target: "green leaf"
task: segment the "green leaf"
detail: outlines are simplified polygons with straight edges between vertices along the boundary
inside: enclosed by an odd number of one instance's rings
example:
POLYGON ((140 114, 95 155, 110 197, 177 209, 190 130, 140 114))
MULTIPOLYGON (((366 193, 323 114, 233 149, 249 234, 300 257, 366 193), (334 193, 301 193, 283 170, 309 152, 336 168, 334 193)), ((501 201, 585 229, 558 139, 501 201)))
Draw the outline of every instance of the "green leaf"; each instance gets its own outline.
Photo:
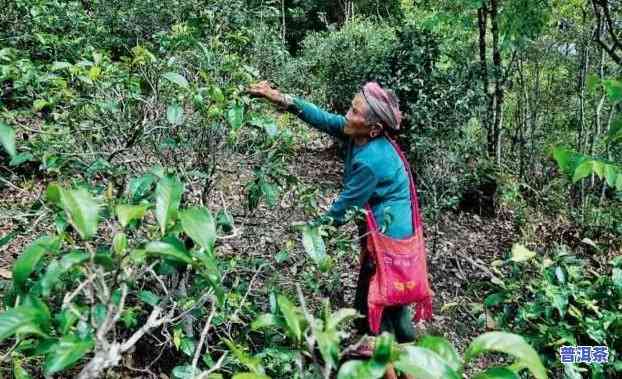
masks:
POLYGON ((60 201, 71 225, 76 229, 83 240, 90 240, 96 233, 99 220, 98 214, 99 212, 99 205, 91 195, 85 188, 79 188, 74 190, 60 190, 60 201))
POLYGON ((244 120, 244 107, 241 105, 236 105, 229 109, 227 113, 227 120, 232 128, 233 130, 237 130, 241 128, 243 124, 244 120))
POLYGON ((59 330, 61 334, 67 334, 72 326, 79 320, 79 315, 76 314, 76 310, 68 309, 70 308, 66 308, 55 315, 55 319, 58 323, 60 330, 59 330))
POLYGON ((575 183, 588 176, 593 172, 593 161, 588 159, 584 161, 575 169, 572 180, 574 184, 575 183))
POLYGON ((622 269, 617 268, 613 268, 612 271, 612 281, 614 285, 618 290, 622 290, 622 269))
POLYGON ((197 367, 194 371, 191 365, 184 365, 182 366, 177 366, 172 370, 172 374, 174 379, 194 379, 197 375, 201 373, 201 371, 197 367))
POLYGON ((177 246, 168 242, 160 241, 152 241, 145 246, 145 250, 147 254, 160 256, 164 257, 183 263, 188 264, 192 264, 192 259, 190 255, 186 250, 182 249, 182 246, 177 246))
POLYGON ((30 153, 28 152, 23 152, 18 154, 14 157, 12 159, 9 163, 10 166, 15 167, 20 165, 25 162, 34 160, 34 156, 30 153))
POLYGON ((339 345, 340 339, 336 330, 320 331, 316 330, 315 335, 317 342, 318 347, 324 361, 332 367, 338 367, 339 357, 340 352, 339 345))
POLYGON ((305 225, 303 229, 302 243, 306 252, 311 258, 315 264, 319 266, 322 271, 326 270, 329 262, 324 242, 320 234, 320 226, 313 226, 305 225))
POLYGON ((196 347, 195 341, 189 338, 183 338, 181 342, 180 349, 185 355, 192 357, 194 354, 196 347))
POLYGON ((386 332, 383 332, 380 336, 376 337, 374 350, 372 358, 375 362, 385 365, 391 362, 393 349, 394 344, 395 340, 393 335, 386 332))
POLYGON ((519 375, 513 371, 507 368, 502 368, 490 368, 474 377, 474 379, 520 379, 519 375))
POLYGON ((172 104, 167 107, 167 118, 168 122, 174 125, 180 125, 183 123, 184 119, 184 113, 183 109, 180 105, 176 104, 172 104))
POLYGON ((124 253, 128 246, 128 241, 127 236, 125 233, 119 232, 118 231, 113 238, 113 250, 116 254, 120 254, 124 253))
POLYGON ((616 166, 609 164, 605 164, 604 168, 606 181, 608 186, 612 188, 615 188, 616 181, 618 174, 618 170, 616 166))
POLYGON ((71 68, 73 65, 67 62, 66 62, 57 61, 53 63, 50 69, 52 71, 60 71, 69 68, 71 68))
POLYGON ((448 365, 438 354, 431 350, 425 348, 414 346, 406 346, 400 357, 394 364, 395 368, 403 372, 413 375, 418 379, 436 379, 440 378, 447 379, 459 379, 462 377, 448 365))
POLYGON ((255 117, 249 121, 250 124, 258 127, 263 129, 268 136, 274 138, 278 133, 278 128, 276 123, 274 119, 267 117, 255 117))
POLYGON ((332 329, 336 329, 339 324, 344 321, 358 317, 358 313, 355 309, 349 308, 342 308, 333 313, 327 321, 326 329, 328 330, 332 329))
POLYGON ((592 167, 593 171, 599 178, 604 179, 605 177, 605 163, 601 161, 595 160, 593 160, 592 167))
POLYGON ((615 187, 617 191, 622 191, 622 173, 620 173, 617 177, 616 183, 615 187))
POLYGON ((137 202, 141 200, 146 197, 153 184, 157 179, 158 177, 153 174, 149 173, 142 176, 131 179, 128 185, 128 192, 132 202, 137 202))
POLYGON ((417 342, 417 346, 426 348, 436 353, 445 360, 445 361, 452 369, 458 373, 461 373, 463 366, 460 356, 453 345, 444 338, 435 336, 426 336, 417 342))
POLYGON ((236 374, 231 378, 234 379, 271 379, 270 377, 264 374, 252 373, 248 372, 246 373, 240 373, 236 374))
POLYGON ((152 306, 156 306, 159 303, 160 299, 157 295, 152 292, 147 290, 142 290, 144 291, 139 292, 138 297, 140 300, 152 306))
POLYGON ((294 337, 296 341, 300 341, 302 337, 302 331, 300 319, 297 311, 295 306, 291 303, 289 299, 282 295, 278 295, 277 300, 278 305, 280 310, 284 317, 290 334, 294 337))
POLYGON ((32 378, 28 372, 21 366, 21 362, 14 358, 13 363, 13 375, 14 379, 30 379, 32 378))
POLYGON ((176 176, 163 176, 158 182, 155 193, 156 203, 155 214, 160 226, 161 233, 165 234, 168 226, 176 219, 178 210, 184 190, 184 186, 176 176))
POLYGON ((265 196, 267 204, 271 207, 273 207, 277 204, 278 198, 278 194, 279 192, 278 187, 264 180, 262 180, 260 186, 262 192, 265 196))
POLYGON ((369 361, 352 360, 345 363, 340 367, 337 375, 337 379, 374 379, 383 378, 386 368, 385 366, 376 365, 369 361))
POLYGON ((218 103, 223 103, 225 100, 225 98, 222 91, 219 87, 215 86, 211 86, 209 91, 209 95, 211 99, 218 103))
POLYGON ((603 84, 607 93, 609 100, 613 102, 617 102, 622 100, 622 82, 613 79, 603 80, 603 84))
POLYGON ((239 362, 245 366, 255 374, 264 375, 264 369, 259 358, 255 357, 252 357, 244 351, 242 347, 240 347, 230 340, 223 340, 231 352, 239 362))
POLYGON ((116 212, 120 225, 125 228, 129 223, 133 221, 142 219, 145 213, 148 208, 148 205, 128 205, 122 204, 116 206, 116 212))
POLYGON ((44 236, 33 242, 19 257, 14 264, 12 274, 14 283, 17 288, 24 290, 27 279, 34 270, 37 264, 46 252, 53 252, 58 250, 60 246, 60 240, 57 238, 53 238, 48 236, 44 236))
POLYGON ((89 254, 84 252, 74 251, 64 255, 59 260, 55 260, 50 263, 45 273, 39 282, 44 296, 49 296, 53 289, 56 283, 62 275, 70 270, 74 266, 82 263, 86 261, 90 258, 89 254))
POLYGON ((46 376, 56 373, 70 367, 81 359, 86 354, 92 350, 95 344, 93 339, 91 338, 81 340, 74 336, 69 335, 61 337, 57 343, 51 348, 45 359, 44 368, 44 372, 46 376))
POLYGON ((9 309, 3 313, 0 314, 0 342, 7 338, 17 334, 23 335, 30 334, 45 336, 40 327, 41 320, 46 318, 48 316, 38 307, 24 305, 9 309))
POLYGON ((233 217, 228 211, 224 209, 220 209, 216 217, 216 222, 217 226, 221 228, 223 232, 228 233, 232 231, 233 229, 234 221, 233 217))
POLYGON ((518 262, 524 262, 529 260, 536 256, 536 253, 528 249, 524 246, 521 244, 514 244, 512 248, 512 254, 511 261, 518 262))
POLYGON ((465 354, 465 362, 469 362, 483 353, 490 351, 506 353, 519 359, 537 379, 547 379, 546 371, 536 351, 520 336, 515 334, 503 332, 490 332, 481 335, 471 342, 465 354))
POLYGON ((180 215, 181 224, 184 231, 192 240, 208 252, 212 252, 213 250, 216 239, 216 225, 211 213, 207 208, 189 208, 181 212, 180 215))
POLYGON ((173 72, 168 72, 164 74, 163 73, 163 77, 169 81, 180 86, 184 88, 188 88, 189 84, 186 78, 183 76, 177 73, 173 72))
POLYGON ((607 134, 607 139, 609 143, 617 142, 618 140, 622 139, 622 117, 618 116, 612 123, 607 134))
POLYGON ((281 319, 274 315, 270 313, 266 313, 259 316, 252 322, 251 327, 252 330, 257 330, 265 328, 276 327, 281 327, 285 326, 281 319))
POLYGON ((0 143, 4 148, 11 158, 15 158, 16 154, 15 133, 14 129, 2 122, 0 122, 0 143))

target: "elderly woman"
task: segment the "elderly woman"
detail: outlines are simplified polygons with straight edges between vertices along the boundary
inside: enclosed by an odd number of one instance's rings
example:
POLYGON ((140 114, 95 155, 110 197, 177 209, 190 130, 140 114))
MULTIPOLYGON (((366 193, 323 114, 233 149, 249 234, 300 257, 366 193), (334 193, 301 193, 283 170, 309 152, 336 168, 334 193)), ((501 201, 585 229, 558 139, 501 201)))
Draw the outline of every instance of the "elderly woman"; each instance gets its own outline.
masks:
MULTIPOLYGON (((390 237, 400 239, 413 235, 409 178, 403 163, 387 137, 387 133, 396 131, 400 128, 401 116, 397 98, 392 91, 383 89, 377 82, 366 83, 353 100, 350 108, 345 117, 327 112, 300 98, 283 94, 264 81, 254 85, 249 90, 250 94, 263 97, 285 108, 313 127, 347 142, 343 178, 344 188, 323 219, 328 219, 339 225, 343 224, 346 212, 351 209, 369 204, 376 220, 390 220, 385 225, 384 233, 390 237)), ((393 333, 399 343, 414 341, 415 333, 410 312, 406 306, 387 308, 382 317, 381 330, 393 333)), ((370 279, 374 272, 374 266, 368 256, 361 265, 354 305, 362 315, 367 316, 368 312, 367 298, 370 279)), ((358 328, 362 332, 369 332, 367 320, 360 320, 358 328)))

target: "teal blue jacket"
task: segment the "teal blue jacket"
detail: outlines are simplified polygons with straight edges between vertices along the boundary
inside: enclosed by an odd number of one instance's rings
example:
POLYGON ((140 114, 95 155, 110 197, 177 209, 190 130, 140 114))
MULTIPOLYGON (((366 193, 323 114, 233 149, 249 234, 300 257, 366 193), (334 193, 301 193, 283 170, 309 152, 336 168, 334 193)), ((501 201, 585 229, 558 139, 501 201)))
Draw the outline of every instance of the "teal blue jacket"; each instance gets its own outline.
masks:
POLYGON ((337 199, 332 205, 327 214, 338 225, 343 224, 346 211, 355 207, 362 207, 369 202, 379 227, 385 227, 384 233, 393 238, 405 238, 411 236, 413 232, 409 184, 409 180, 402 161, 397 153, 387 138, 383 136, 372 139, 367 143, 361 146, 355 145, 351 139, 342 132, 346 122, 345 117, 327 112, 300 98, 294 98, 294 111, 299 118, 316 128, 346 142, 347 146, 344 163, 344 171, 343 178, 344 188, 337 199))

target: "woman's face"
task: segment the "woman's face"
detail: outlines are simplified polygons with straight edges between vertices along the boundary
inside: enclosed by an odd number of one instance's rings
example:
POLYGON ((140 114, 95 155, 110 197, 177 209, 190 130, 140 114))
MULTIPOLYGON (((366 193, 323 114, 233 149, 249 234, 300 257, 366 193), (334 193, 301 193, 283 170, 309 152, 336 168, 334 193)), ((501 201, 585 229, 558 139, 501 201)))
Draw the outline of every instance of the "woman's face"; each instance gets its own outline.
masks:
POLYGON ((346 124, 344 128, 344 134, 345 134, 351 137, 369 137, 373 127, 367 124, 366 119, 367 113, 369 109, 368 105, 364 99, 360 94, 357 94, 353 100, 350 108, 346 115, 346 124))

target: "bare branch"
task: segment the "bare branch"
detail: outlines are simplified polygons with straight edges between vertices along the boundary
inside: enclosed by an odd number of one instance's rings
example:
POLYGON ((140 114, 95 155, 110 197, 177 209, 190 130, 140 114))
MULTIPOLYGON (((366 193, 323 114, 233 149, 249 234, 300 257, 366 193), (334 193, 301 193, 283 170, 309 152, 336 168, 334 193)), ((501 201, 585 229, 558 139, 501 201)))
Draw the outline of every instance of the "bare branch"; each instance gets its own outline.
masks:
POLYGON ((196 348, 192 363, 192 376, 196 375, 195 374, 198 362, 202 347, 205 342, 207 335, 211 325, 211 322, 216 312, 216 302, 212 298, 212 305, 210 313, 202 331, 200 337, 199 342, 196 348))

